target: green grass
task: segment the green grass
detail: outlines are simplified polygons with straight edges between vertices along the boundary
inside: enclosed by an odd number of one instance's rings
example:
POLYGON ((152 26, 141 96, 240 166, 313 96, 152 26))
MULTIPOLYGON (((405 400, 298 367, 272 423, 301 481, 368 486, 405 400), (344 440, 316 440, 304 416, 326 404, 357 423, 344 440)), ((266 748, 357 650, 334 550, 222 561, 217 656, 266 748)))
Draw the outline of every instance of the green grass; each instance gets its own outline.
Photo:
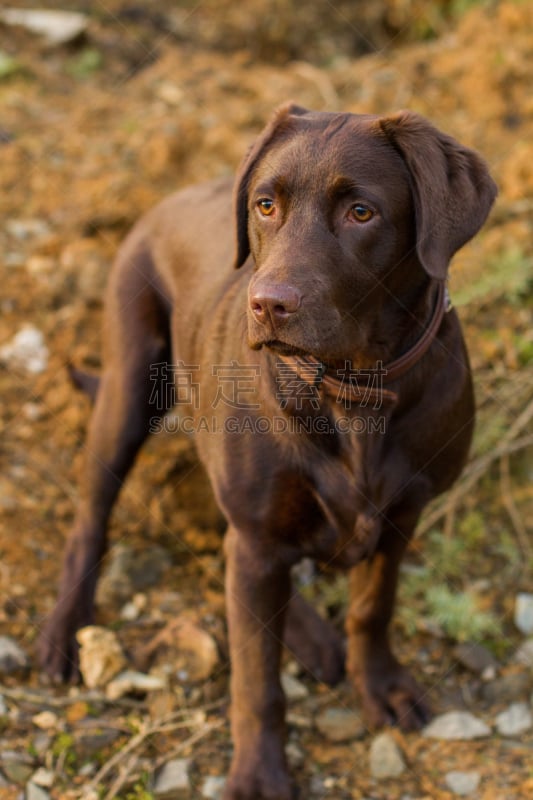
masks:
POLYGON ((484 268, 483 276, 475 281, 454 291, 454 305, 459 306, 477 304, 502 298, 512 304, 519 302, 531 289, 533 281, 533 258, 525 253, 519 246, 509 248, 489 259, 484 268))
POLYGON ((472 592, 457 592, 446 585, 442 584, 428 587, 425 598, 430 619, 437 623, 449 637, 459 642, 470 641, 480 641, 492 636, 496 636, 501 633, 500 626, 496 617, 489 612, 480 611, 476 595, 472 592))

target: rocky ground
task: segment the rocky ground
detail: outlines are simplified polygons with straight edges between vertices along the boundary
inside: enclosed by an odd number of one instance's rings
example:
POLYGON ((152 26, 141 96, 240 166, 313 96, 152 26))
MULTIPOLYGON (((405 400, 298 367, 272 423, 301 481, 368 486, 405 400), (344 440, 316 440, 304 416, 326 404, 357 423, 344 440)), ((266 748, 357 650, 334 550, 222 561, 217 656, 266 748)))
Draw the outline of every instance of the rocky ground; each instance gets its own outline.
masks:
MULTIPOLYGON (((333 690, 312 681, 287 657, 283 672, 290 710, 288 753, 304 797, 366 800, 442 800, 460 796, 491 800, 514 800, 533 796, 533 598, 532 559, 533 275, 533 11, 529 3, 454 4, 378 2, 365 16, 363 3, 316 3, 309 18, 292 2, 188 5, 165 2, 141 6, 112 1, 67 4, 88 13, 75 40, 53 42, 21 26, 0 22, 0 262, 0 390, 3 400, 0 419, 0 799, 218 797, 231 752, 227 721, 228 662, 223 598, 222 523, 188 439, 162 435, 147 443, 113 518, 111 551, 98 592, 98 628, 85 637, 84 686, 54 689, 44 684, 35 664, 35 638, 53 603, 63 542, 73 517, 89 402, 69 385, 66 362, 98 368, 102 294, 113 253, 126 230, 143 211, 177 186, 231 173, 275 106, 290 98, 307 107, 385 114, 400 107, 412 107, 487 157, 501 193, 485 231, 454 260, 450 290, 463 319, 476 375, 479 421, 471 462, 457 488, 428 511, 404 569, 400 609, 393 633, 399 653, 430 692, 437 718, 423 734, 367 731, 359 716, 357 699, 347 682, 333 690)), ((345 578, 318 574, 304 588, 320 609, 342 627, 345 578)))

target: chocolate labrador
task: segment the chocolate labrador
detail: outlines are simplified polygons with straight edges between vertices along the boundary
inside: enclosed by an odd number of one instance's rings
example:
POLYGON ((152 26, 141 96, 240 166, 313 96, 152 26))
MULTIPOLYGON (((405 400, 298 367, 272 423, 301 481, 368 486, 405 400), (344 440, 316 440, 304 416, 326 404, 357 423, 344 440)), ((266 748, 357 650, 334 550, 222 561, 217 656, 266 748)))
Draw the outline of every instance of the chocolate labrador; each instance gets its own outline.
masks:
POLYGON ((481 157, 408 110, 387 117, 311 112, 292 104, 280 108, 245 157, 234 187, 226 179, 187 189, 164 201, 140 221, 125 241, 112 271, 106 305, 104 370, 99 382, 81 378, 96 395, 89 431, 82 491, 74 527, 67 544, 58 602, 39 643, 43 666, 53 677, 66 678, 75 667, 75 631, 93 620, 93 598, 99 563, 105 551, 107 519, 121 486, 156 417, 177 403, 183 422, 196 432, 197 447, 228 525, 226 585, 231 662, 233 759, 224 800, 286 800, 294 795, 284 752, 284 697, 279 677, 281 645, 284 641, 315 675, 332 682, 342 676, 342 641, 291 587, 291 567, 304 557, 350 570, 350 597, 346 620, 348 673, 358 689, 370 725, 395 722, 406 730, 422 726, 428 717, 424 694, 391 651, 388 637, 400 562, 424 506, 457 478, 467 455, 475 416, 470 370, 458 319, 445 289, 449 259, 483 226, 497 191, 481 157))

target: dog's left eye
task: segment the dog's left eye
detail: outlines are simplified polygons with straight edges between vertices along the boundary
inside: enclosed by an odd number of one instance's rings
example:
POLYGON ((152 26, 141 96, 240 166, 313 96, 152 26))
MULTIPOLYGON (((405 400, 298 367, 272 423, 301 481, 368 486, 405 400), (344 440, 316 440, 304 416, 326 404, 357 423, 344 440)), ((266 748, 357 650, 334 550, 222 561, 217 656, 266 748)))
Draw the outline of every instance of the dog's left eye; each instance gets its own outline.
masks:
POLYGON ((257 201, 257 206, 260 212, 264 216, 270 216, 275 209, 275 205, 273 200, 267 198, 263 198, 257 201))
POLYGON ((360 203, 356 203, 350 210, 350 216, 358 222, 367 222, 374 216, 374 212, 368 207, 360 203))

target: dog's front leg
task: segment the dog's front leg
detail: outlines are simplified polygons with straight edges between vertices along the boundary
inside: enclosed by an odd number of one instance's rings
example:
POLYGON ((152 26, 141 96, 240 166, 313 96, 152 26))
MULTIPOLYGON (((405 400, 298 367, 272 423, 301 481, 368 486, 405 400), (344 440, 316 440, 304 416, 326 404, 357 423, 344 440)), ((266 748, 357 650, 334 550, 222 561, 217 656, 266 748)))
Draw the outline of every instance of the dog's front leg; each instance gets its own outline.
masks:
POLYGON ((226 539, 227 564, 226 569, 226 591, 231 663, 231 690, 232 700, 231 719, 234 753, 230 774, 224 795, 224 800, 289 800, 293 796, 284 753, 284 721, 285 701, 279 674, 284 618, 290 594, 290 579, 289 566, 281 562, 272 548, 258 545, 257 540, 230 527, 226 539))
POLYGON ((366 718, 372 727, 395 723, 404 730, 419 729, 430 720, 430 711, 425 698, 425 692, 413 679, 407 669, 398 662, 390 646, 388 630, 394 607, 399 570, 401 559, 413 534, 419 514, 419 509, 407 506, 390 510, 383 516, 381 537, 374 555, 351 569, 350 578, 350 604, 346 620, 348 639, 347 669, 360 693, 366 718))

